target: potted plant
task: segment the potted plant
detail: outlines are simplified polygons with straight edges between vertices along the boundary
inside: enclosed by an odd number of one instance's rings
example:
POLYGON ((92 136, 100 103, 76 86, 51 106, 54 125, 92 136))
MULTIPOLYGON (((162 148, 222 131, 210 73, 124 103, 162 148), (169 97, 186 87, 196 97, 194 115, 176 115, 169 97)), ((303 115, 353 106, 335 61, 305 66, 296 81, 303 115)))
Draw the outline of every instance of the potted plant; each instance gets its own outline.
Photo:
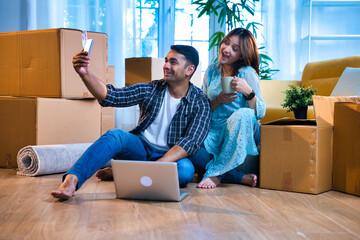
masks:
POLYGON ((295 86, 291 84, 290 84, 288 89, 287 89, 281 92, 286 94, 285 95, 284 103, 280 105, 284 108, 287 108, 287 112, 293 111, 296 119, 307 119, 307 112, 308 106, 313 104, 312 97, 317 91, 317 89, 311 89, 311 86, 307 86, 306 84, 303 86, 295 86))

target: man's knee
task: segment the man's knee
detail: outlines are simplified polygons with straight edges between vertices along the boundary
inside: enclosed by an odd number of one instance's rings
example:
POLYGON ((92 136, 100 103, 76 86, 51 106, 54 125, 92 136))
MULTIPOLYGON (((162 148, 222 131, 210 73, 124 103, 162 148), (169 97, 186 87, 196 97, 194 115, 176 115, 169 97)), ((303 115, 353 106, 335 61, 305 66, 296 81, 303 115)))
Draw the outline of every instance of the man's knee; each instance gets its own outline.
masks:
POLYGON ((105 138, 110 138, 114 140, 122 142, 126 137, 126 135, 130 133, 123 131, 124 130, 114 128, 115 129, 111 129, 106 132, 102 137, 105 138))
POLYGON ((194 166, 189 159, 185 158, 178 161, 177 160, 179 182, 180 186, 184 186, 191 182, 193 178, 195 173, 195 169, 194 166))

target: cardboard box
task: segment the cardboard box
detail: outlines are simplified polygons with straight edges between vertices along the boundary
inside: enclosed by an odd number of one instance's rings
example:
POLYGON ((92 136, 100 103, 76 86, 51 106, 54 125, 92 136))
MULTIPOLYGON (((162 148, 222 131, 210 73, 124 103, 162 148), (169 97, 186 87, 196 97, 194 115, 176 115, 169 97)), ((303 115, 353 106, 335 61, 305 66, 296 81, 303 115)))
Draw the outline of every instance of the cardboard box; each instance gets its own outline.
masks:
POLYGON ((0 167, 12 168, 17 166, 17 161, 16 159, 18 151, 23 147, 30 145, 64 144, 75 143, 87 143, 96 141, 100 137, 101 115, 101 108, 97 101, 92 99, 84 100, 75 100, 51 98, 17 97, 0 97, 0 167))
POLYGON ((149 82, 153 80, 158 80, 163 78, 163 72, 164 58, 149 58, 143 57, 145 58, 125 58, 125 85, 131 85, 137 83, 145 83, 149 82))
MULTIPOLYGON (((73 68, 72 63, 72 59, 74 55, 82 50, 81 31, 77 30, 63 29, 48 29, 46 30, 40 30, 13 32, 0 33, 0 95, 5 96, 25 96, 48 97, 87 98, 92 97, 80 78, 73 68)), ((94 39, 94 42, 91 54, 91 62, 89 67, 91 72, 100 79, 107 79, 107 38, 106 34, 100 33, 88 32, 88 38, 94 39)))
MULTIPOLYGON (((137 83, 146 83, 155 80, 163 79, 164 76, 163 71, 164 62, 164 58, 126 58, 125 61, 125 86, 131 85, 137 83)), ((200 62, 196 71, 192 77, 191 82, 196 86, 201 87, 202 81, 201 66, 200 62)))
POLYGON ((115 128, 115 108, 111 107, 102 107, 101 112, 101 136, 109 130, 115 128))
MULTIPOLYGON (((109 130, 114 128, 115 126, 115 108, 113 107, 102 107, 101 112, 101 136, 109 130)), ((115 67, 113 66, 109 66, 108 77, 106 84, 110 84, 115 85, 115 67)))
POLYGON ((108 66, 108 70, 107 81, 106 79, 105 84, 110 84, 115 86, 115 66, 110 65, 108 66))
POLYGON ((356 98, 346 97, 330 97, 314 96, 313 99, 316 120, 299 120, 286 118, 261 125, 261 141, 260 164, 260 187, 273 189, 317 194, 332 189, 332 169, 333 147, 333 136, 334 102, 353 102, 358 100, 356 98))
POLYGON ((334 149, 333 153, 334 155, 333 168, 333 189, 360 196, 360 150, 359 146, 360 140, 360 102, 355 103, 335 103, 334 118, 334 149))

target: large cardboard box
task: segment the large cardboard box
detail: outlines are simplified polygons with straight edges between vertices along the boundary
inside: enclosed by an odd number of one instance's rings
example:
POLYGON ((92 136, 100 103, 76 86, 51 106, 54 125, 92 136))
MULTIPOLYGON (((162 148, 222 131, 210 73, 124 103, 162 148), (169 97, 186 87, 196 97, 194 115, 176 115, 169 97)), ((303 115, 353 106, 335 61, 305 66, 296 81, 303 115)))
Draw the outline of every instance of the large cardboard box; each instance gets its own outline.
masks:
MULTIPOLYGON (((0 33, 0 95, 5 96, 26 96, 49 97, 86 98, 92 97, 80 78, 73 68, 72 63, 72 59, 74 55, 82 50, 81 31, 68 29, 49 29, 47 30, 40 30, 0 33)), ((94 42, 90 57, 91 61, 89 68, 91 72, 101 80, 107 79, 107 38, 106 34, 100 33, 88 32, 88 38, 94 39, 94 42)))
MULTIPOLYGON (((101 112, 101 135, 103 135, 105 133, 109 130, 115 127, 115 108, 113 107, 102 107, 101 112)), ((115 85, 115 67, 113 66, 109 66, 108 77, 106 84, 110 84, 115 85)))
POLYGON ((333 171, 333 189, 360 196, 360 102, 355 103, 335 103, 334 118, 334 152, 333 171))
MULTIPOLYGON (((146 83, 155 80, 163 79, 164 76, 163 71, 163 67, 165 63, 164 58, 148 58, 144 57, 142 58, 129 58, 125 59, 125 85, 131 85, 137 83, 146 83)), ((192 77, 191 82, 196 86, 201 87, 202 81, 202 76, 201 72, 202 70, 200 62, 196 71, 192 77)))
POLYGON ((333 137, 334 102, 350 102, 359 101, 355 98, 347 97, 330 97, 314 96, 313 99, 316 120, 299 120, 286 118, 261 125, 261 141, 260 164, 260 187, 273 189, 317 194, 332 189, 333 137))
POLYGON ((97 101, 92 99, 84 100, 76 100, 52 98, 16 97, 0 97, 0 167, 12 168, 17 166, 16 156, 19 150, 23 147, 30 145, 64 144, 75 143, 86 143, 93 142, 98 139, 100 135, 101 117, 101 108, 97 101))

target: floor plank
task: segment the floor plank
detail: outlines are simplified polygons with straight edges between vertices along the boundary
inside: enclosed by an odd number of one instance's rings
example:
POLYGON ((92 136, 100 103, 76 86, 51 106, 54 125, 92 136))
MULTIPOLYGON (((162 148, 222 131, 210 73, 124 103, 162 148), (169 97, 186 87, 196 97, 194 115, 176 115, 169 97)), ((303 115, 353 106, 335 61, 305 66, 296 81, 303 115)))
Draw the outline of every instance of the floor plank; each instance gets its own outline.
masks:
POLYGON ((77 192, 76 196, 66 201, 61 201, 51 198, 50 191, 54 189, 49 189, 46 196, 40 202, 45 201, 51 203, 41 217, 36 223, 32 232, 27 237, 27 239, 83 239, 93 208, 97 185, 94 178, 92 178, 83 185, 81 189, 77 192))
POLYGON ((30 178, 13 175, 11 172, 5 179, 1 179, 0 191, 6 193, 7 197, 1 199, 0 210, 0 239, 20 239, 27 235, 32 230, 34 225, 49 206, 51 202, 51 198, 43 199, 39 199, 39 196, 48 195, 49 192, 47 188, 50 179, 42 178, 30 178), (11 186, 13 182, 15 186, 11 186), (6 185, 11 187, 6 187, 6 185))
POLYGON ((320 236, 321 234, 326 235, 330 233, 343 235, 348 232, 343 228, 326 217, 318 213, 298 199, 297 197, 308 194, 296 193, 290 193, 282 191, 276 191, 272 190, 248 188, 249 192, 250 192, 277 215, 291 226, 291 228, 295 230, 298 235, 302 236, 307 237, 311 235, 316 235, 320 236))
POLYGON ((223 186, 217 190, 222 191, 222 194, 218 194, 217 198, 226 206, 231 214, 236 216, 237 225, 241 225, 252 239, 302 239, 285 219, 274 213, 269 207, 264 204, 255 196, 248 191, 248 189, 254 189, 249 187, 245 187, 233 184, 230 184, 226 187, 223 186), (233 214, 237 212, 240 211, 247 214, 233 214))
POLYGON ((114 183, 100 181, 94 177, 90 178, 77 193, 76 197, 66 201, 60 201, 52 198, 50 192, 58 187, 61 182, 61 174, 36 177, 25 177, 16 175, 16 170, 0 169, 0 239, 136 239, 257 239, 360 239, 360 198, 355 196, 335 191, 331 191, 317 195, 254 188, 233 184, 223 184, 215 189, 202 189, 196 188, 196 183, 190 183, 185 190, 190 191, 190 195, 181 202, 165 202, 126 200, 116 199, 114 183))
POLYGON ((237 211, 233 214, 228 214, 230 213, 226 208, 216 197, 216 192, 218 192, 218 189, 197 189, 194 183, 189 188, 191 192, 191 195, 185 199, 182 205, 185 213, 186 218, 190 225, 190 231, 195 232, 200 239, 205 239, 209 238, 211 239, 217 235, 221 235, 224 233, 236 233, 244 237, 248 237, 245 229, 238 225, 233 223, 236 222, 234 215, 235 214, 242 214, 247 215, 246 212, 237 211))
POLYGON ((292 198, 302 202, 310 209, 314 210, 318 215, 318 217, 325 217, 330 221, 336 224, 352 235, 360 240, 360 210, 346 204, 342 204, 342 203, 326 194, 313 195, 309 194, 300 194, 296 195, 291 195, 292 198))
POLYGON ((348 205, 358 209, 360 209, 360 204, 359 197, 354 195, 349 194, 345 194, 341 192, 335 191, 330 191, 325 194, 327 194, 332 197, 344 203, 348 204, 348 205))
POLYGON ((98 189, 92 213, 89 220, 86 233, 88 237, 102 238, 105 233, 107 237, 111 238, 120 236, 124 239, 137 239, 138 237, 139 226, 138 215, 138 203, 124 200, 116 199, 114 184, 113 182, 104 182, 98 181, 98 189))

